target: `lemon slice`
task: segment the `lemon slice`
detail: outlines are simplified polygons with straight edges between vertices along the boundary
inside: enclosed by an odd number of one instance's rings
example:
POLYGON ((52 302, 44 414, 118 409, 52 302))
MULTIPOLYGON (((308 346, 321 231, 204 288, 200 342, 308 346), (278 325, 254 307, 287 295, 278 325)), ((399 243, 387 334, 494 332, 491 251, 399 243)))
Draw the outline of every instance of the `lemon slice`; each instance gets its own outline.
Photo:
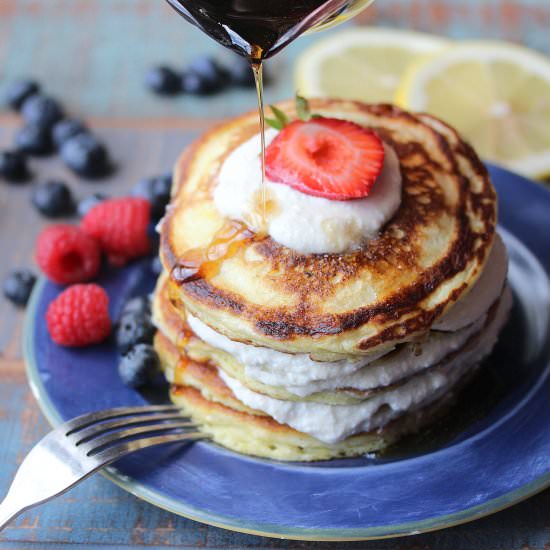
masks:
POLYGON ((455 45, 411 67, 396 95, 396 102, 407 109, 428 112, 444 120, 461 132, 483 158, 497 162, 530 177, 542 177, 550 173, 550 59, 529 49, 507 43, 480 41, 469 41, 455 45))
POLYGON ((446 40, 431 35, 390 29, 360 27, 341 31, 319 41, 304 51, 298 59, 295 70, 295 78, 298 91, 301 95, 312 97, 329 97, 360 100, 366 102, 392 102, 397 87, 405 70, 419 56, 428 55, 445 48, 449 44, 446 40))

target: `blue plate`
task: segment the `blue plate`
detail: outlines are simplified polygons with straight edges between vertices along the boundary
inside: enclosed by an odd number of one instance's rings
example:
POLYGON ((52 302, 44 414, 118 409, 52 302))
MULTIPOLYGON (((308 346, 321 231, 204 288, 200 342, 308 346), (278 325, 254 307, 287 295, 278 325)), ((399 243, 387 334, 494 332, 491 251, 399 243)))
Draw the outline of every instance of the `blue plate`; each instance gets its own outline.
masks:
MULTIPOLYGON (((463 405, 432 430, 408 441, 388 455, 312 464, 287 464, 242 456, 206 442, 152 449, 127 457, 105 473, 112 481, 139 497, 168 510, 205 523, 247 533, 307 540, 347 540, 389 537, 437 529, 472 520, 509 506, 550 485, 550 422, 549 331, 550 293, 546 272, 550 271, 550 193, 544 188, 493 165, 489 168, 500 197, 500 224, 511 256, 510 280, 516 298, 512 318, 485 370, 461 401, 463 405)), ((62 349, 51 342, 44 324, 44 313, 51 300, 61 291, 59 287, 43 281, 36 287, 28 314, 25 337, 25 354, 31 386, 46 416, 53 425, 89 411, 123 405, 141 405, 154 398, 126 388, 116 375, 117 354, 111 344, 80 350, 62 349)), ((143 263, 105 275, 101 281, 111 298, 112 315, 116 317, 124 301, 130 296, 152 290, 154 279, 143 263)))

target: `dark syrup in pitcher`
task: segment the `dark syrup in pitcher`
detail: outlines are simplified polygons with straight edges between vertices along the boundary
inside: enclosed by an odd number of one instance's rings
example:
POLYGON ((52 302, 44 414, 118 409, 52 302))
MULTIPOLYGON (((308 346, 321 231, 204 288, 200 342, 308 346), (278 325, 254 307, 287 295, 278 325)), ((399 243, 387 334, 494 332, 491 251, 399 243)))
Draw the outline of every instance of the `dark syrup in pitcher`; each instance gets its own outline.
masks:
POLYGON ((343 19, 354 14, 364 5, 368 4, 371 0, 211 0, 167 0, 171 5, 186 19, 222 45, 257 63, 273 55, 304 32, 315 27, 327 25, 339 18, 343 19))

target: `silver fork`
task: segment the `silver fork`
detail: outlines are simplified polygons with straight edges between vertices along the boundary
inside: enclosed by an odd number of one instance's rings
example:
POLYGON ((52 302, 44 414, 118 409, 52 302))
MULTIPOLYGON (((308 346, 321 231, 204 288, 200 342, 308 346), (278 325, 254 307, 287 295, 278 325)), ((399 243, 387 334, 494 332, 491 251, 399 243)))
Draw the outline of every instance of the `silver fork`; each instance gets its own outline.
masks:
POLYGON ((13 519, 23 511, 60 495, 103 467, 135 451, 153 446, 187 440, 197 440, 205 437, 190 420, 182 416, 178 408, 170 405, 122 407, 85 414, 63 424, 44 437, 28 454, 19 468, 8 492, 0 507, 0 531, 13 519))

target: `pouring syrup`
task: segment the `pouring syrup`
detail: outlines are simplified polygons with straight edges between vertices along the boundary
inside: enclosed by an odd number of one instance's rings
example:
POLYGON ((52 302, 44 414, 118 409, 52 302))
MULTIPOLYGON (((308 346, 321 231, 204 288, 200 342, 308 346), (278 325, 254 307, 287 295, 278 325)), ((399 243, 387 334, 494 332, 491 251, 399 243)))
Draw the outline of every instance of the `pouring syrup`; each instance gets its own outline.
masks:
MULTIPOLYGON (((265 126, 262 73, 264 60, 275 54, 305 32, 318 30, 335 25, 352 17, 371 3, 372 0, 167 0, 172 7, 189 22, 196 26, 220 44, 234 51, 248 60, 254 75, 257 94, 261 143, 261 216, 260 233, 264 233, 267 225, 266 214, 265 153, 265 126)), ((189 251, 181 264, 189 267, 182 270, 177 278, 180 283, 210 274, 217 270, 199 266, 201 259, 209 266, 213 260, 204 259, 210 254, 206 251, 189 251)), ((238 242, 243 242, 240 238, 247 231, 238 231, 234 234, 238 242)), ((214 261, 219 262, 223 258, 223 254, 214 261)))

